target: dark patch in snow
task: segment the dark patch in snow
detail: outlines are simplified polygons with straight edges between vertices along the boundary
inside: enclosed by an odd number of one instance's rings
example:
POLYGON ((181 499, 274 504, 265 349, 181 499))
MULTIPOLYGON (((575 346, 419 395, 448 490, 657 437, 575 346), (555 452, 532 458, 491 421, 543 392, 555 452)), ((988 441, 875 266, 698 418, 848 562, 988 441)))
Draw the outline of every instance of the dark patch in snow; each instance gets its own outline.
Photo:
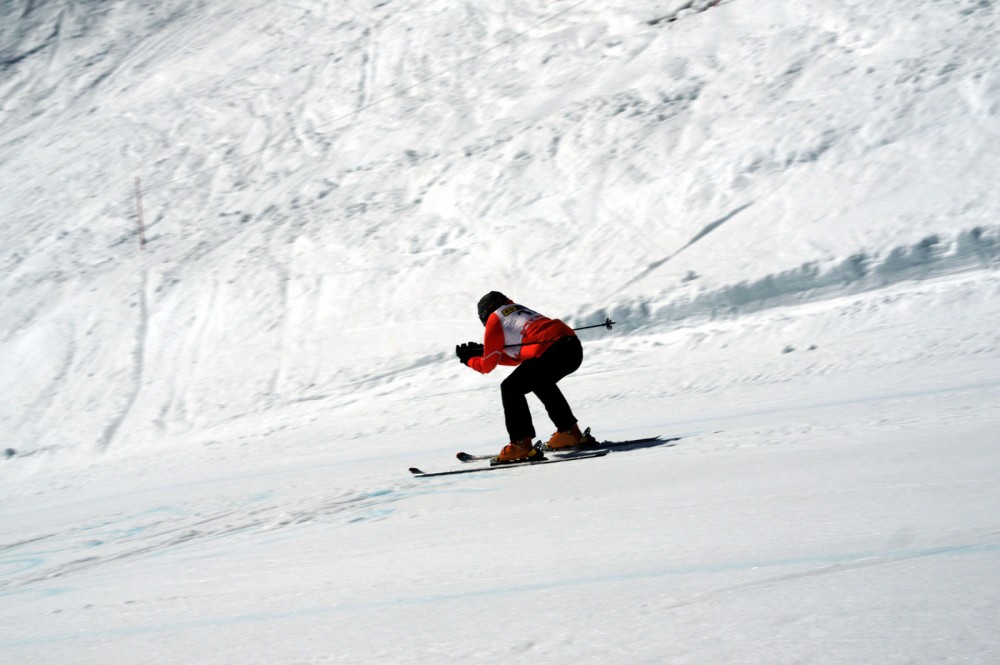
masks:
MULTIPOLYGON (((731 211, 721 218, 714 221, 708 224, 684 245, 672 254, 658 261, 652 263, 640 274, 627 282, 623 287, 628 286, 643 278, 675 257, 685 250, 690 247, 746 209, 750 207, 753 203, 747 203, 731 211)), ((689 271, 688 276, 695 274, 689 271)), ((691 278, 694 279, 697 275, 691 278)))
POLYGON ((654 26, 671 23, 695 14, 701 13, 720 4, 720 0, 691 0, 669 14, 647 21, 647 25, 654 26))
POLYGON ((9 69, 30 57, 44 50, 56 42, 59 37, 60 31, 60 25, 57 24, 50 35, 38 45, 21 53, 12 55, 0 55, 0 72, 9 69))

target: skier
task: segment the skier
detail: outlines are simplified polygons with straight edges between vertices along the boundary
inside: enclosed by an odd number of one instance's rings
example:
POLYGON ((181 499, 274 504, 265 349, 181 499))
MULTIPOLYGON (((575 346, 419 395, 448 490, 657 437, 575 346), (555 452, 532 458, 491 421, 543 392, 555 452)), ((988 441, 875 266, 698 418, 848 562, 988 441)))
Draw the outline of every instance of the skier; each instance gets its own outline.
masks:
POLYGON ((485 327, 484 344, 472 342, 456 346, 456 354, 463 364, 484 374, 491 372, 499 364, 517 366, 501 384, 501 391, 509 442, 493 461, 500 463, 527 460, 542 456, 532 443, 535 433, 526 397, 531 391, 540 399, 557 429, 547 444, 552 450, 581 444, 584 438, 568 403, 556 383, 578 369, 582 361, 582 346, 574 331, 561 320, 548 318, 513 301, 499 291, 491 291, 481 298, 478 304, 478 316, 485 327))

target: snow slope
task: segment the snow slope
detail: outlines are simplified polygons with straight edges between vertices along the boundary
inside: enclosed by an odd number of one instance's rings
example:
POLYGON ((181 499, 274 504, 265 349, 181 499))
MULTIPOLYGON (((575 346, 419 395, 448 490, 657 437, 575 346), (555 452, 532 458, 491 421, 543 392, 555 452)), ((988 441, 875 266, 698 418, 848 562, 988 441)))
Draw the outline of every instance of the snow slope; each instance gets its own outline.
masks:
MULTIPOLYGON (((0 294, 0 448, 12 451, 0 464, 0 661, 41 663, 616 662, 995 662, 1000 655, 999 489, 1000 267, 1000 57, 997 6, 989 0, 857 2, 724 0, 599 2, 162 2, 155 7, 51 0, 0 5, 0 294), (585 332, 586 364, 563 384, 578 414, 603 439, 662 433, 678 441, 578 463, 433 480, 410 478, 405 467, 447 468, 457 448, 487 453, 504 443, 496 375, 481 378, 454 361, 453 345, 482 335, 472 305, 493 288, 579 326, 615 317, 616 330, 585 332), (147 245, 139 250, 133 193, 140 176, 147 245)), ((550 426, 535 403, 539 432, 550 426)))

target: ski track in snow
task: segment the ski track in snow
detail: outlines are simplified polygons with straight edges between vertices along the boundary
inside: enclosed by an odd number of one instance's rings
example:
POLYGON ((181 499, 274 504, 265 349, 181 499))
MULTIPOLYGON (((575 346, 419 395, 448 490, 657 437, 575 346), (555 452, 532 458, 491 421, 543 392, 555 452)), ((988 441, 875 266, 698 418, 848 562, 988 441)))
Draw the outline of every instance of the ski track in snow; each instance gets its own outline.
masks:
MULTIPOLYGON (((250 497, 241 505, 207 513, 193 507, 164 506, 102 520, 98 523, 77 527, 66 533, 41 536, 25 543, 0 544, 0 564, 4 569, 0 579, 0 596, 21 593, 20 588, 53 581, 60 582, 76 573, 123 559, 151 556, 183 556, 186 547, 246 533, 269 533, 277 529, 318 521, 335 519, 351 522, 386 518, 392 511, 384 507, 415 491, 403 492, 393 488, 304 501, 294 504, 273 504, 267 495, 250 497)), ((39 593, 52 593, 44 589, 39 593)))
POLYGON ((600 586, 625 582, 629 583, 674 576, 700 576, 737 571, 807 567, 807 572, 774 574, 763 580, 720 588, 675 602, 669 608, 681 608, 753 587, 769 586, 804 577, 842 574, 863 567, 905 564, 916 559, 946 557, 969 557, 1000 553, 1000 544, 959 544, 954 546, 875 552, 858 552, 782 560, 749 560, 699 566, 672 567, 636 573, 577 579, 560 579, 541 584, 511 585, 455 594, 436 594, 379 601, 339 605, 333 604, 286 611, 244 614, 151 625, 122 627, 82 633, 57 635, 21 640, 0 641, 0 649, 14 649, 27 646, 50 645, 68 641, 95 640, 150 633, 179 633, 196 629, 209 629, 215 626, 239 624, 255 624, 288 619, 304 619, 333 614, 375 610, 405 606, 431 606, 474 598, 489 598, 541 592, 555 589, 600 586))

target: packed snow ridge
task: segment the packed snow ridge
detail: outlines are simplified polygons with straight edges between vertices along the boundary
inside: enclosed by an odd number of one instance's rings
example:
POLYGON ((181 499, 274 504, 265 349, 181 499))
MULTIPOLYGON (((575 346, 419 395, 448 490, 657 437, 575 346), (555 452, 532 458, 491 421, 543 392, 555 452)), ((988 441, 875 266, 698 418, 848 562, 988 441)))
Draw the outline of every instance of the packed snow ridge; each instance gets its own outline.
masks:
MULTIPOLYGON (((1000 229, 976 227, 948 241, 936 235, 929 236, 913 245, 893 248, 884 254, 859 252, 828 266, 813 260, 793 269, 709 291, 692 293, 688 283, 698 279, 698 275, 692 272, 685 276, 675 290, 679 295, 658 304, 642 301, 617 307, 612 311, 599 310, 580 317, 580 321, 610 316, 629 320, 639 325, 656 324, 682 325, 697 320, 730 316, 767 308, 814 301, 840 295, 880 289, 895 283, 978 270, 996 270, 1000 265, 1000 229)), ((655 270, 661 263, 651 264, 646 273, 655 270)))

